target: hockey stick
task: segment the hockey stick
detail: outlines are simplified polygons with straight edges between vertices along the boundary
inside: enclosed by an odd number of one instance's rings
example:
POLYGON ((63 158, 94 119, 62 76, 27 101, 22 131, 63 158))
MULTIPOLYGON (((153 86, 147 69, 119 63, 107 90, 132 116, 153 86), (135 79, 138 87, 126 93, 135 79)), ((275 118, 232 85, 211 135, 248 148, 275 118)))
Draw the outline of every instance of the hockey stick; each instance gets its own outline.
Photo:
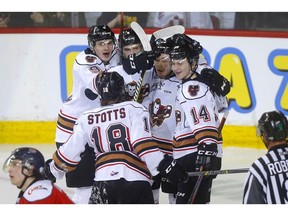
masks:
POLYGON ((164 40, 164 38, 173 36, 175 34, 183 34, 185 32, 185 28, 183 26, 179 25, 174 25, 176 26, 172 26, 161 29, 154 32, 153 33, 152 35, 155 37, 155 41, 156 40, 160 38, 163 38, 164 40))
MULTIPOLYGON (((143 47, 144 51, 151 51, 152 49, 150 43, 146 34, 142 27, 136 22, 132 22, 130 25, 139 38, 143 47)), ((138 101, 138 100, 140 93, 143 79, 146 71, 140 71, 140 77, 137 83, 136 90, 133 99, 134 101, 138 101)))
POLYGON ((206 176, 222 174, 231 174, 244 173, 248 172, 249 168, 240 168, 238 169, 234 169, 218 170, 203 171, 193 172, 189 172, 187 173, 189 177, 198 176, 206 176))
POLYGON ((146 34, 142 27, 136 22, 133 22, 130 24, 131 28, 132 28, 139 38, 142 44, 144 50, 147 51, 151 51, 152 49, 150 43, 146 34))
MULTIPOLYGON (((199 188, 202 181, 204 175, 200 175, 200 177, 199 175, 196 183, 194 187, 191 195, 188 201, 188 204, 193 204, 199 188)), ((218 134, 220 135, 227 118, 228 114, 229 114, 229 110, 226 110, 224 113, 224 114, 218 127, 218 134)), ((203 164, 200 168, 200 172, 203 172, 204 167, 203 164)), ((206 160, 205 161, 206 163, 206 160)))

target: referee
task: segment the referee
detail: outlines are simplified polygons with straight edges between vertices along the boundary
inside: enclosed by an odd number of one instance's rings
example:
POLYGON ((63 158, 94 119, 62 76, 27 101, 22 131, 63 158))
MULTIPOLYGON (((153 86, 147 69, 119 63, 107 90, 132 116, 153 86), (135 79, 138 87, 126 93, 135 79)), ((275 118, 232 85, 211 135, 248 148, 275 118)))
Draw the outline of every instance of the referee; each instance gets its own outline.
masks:
POLYGON ((243 204, 288 204, 288 147, 287 143, 288 131, 288 123, 286 117, 280 111, 272 111, 270 112, 265 112, 258 121, 257 131, 257 135, 260 136, 268 151, 265 155, 256 160, 251 166, 248 172, 244 188, 243 204))

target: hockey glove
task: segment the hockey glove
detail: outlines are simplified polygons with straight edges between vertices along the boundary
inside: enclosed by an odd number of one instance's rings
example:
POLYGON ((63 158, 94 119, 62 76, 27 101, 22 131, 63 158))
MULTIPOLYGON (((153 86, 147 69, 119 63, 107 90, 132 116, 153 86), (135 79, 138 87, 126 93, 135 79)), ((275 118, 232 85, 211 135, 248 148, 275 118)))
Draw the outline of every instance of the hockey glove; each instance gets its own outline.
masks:
POLYGON ((186 182, 188 179, 188 175, 184 168, 178 164, 176 162, 173 158, 173 157, 166 154, 165 154, 163 159, 159 164, 157 169, 160 173, 160 175, 167 178, 170 182, 175 183, 182 182, 186 182))
POLYGON ((197 157, 196 162, 196 171, 200 171, 204 170, 208 171, 209 170, 213 170, 212 162, 212 158, 216 158, 216 156, 218 152, 216 143, 208 143, 210 144, 204 143, 202 143, 198 145, 197 157), (200 170, 200 168, 202 165, 204 169, 200 170))
POLYGON ((220 96, 226 96, 230 91, 230 84, 228 80, 217 71, 213 69, 209 68, 205 68, 201 70, 200 78, 199 80, 209 86, 212 91, 213 91, 220 96))
POLYGON ((50 164, 52 161, 52 159, 48 159, 45 163, 45 167, 42 176, 43 174, 44 179, 50 180, 54 183, 56 182, 56 178, 55 177, 51 172, 50 168, 50 164))
POLYGON ((123 58, 122 60, 123 68, 127 74, 132 75, 141 71, 142 70, 148 70, 152 68, 154 63, 154 59, 155 59, 153 52, 150 52, 144 51, 139 54, 137 54, 129 55, 128 58, 123 58))

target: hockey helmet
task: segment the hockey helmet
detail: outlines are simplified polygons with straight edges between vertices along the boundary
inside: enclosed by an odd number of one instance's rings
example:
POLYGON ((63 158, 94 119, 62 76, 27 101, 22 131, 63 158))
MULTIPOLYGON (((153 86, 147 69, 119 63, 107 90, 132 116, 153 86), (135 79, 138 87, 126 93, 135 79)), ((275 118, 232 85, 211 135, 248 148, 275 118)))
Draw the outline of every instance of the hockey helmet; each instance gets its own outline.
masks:
POLYGON ((172 51, 173 43, 170 43, 172 42, 168 40, 167 42, 166 40, 159 38, 161 39, 157 39, 154 44, 152 48, 153 50, 153 52, 156 58, 160 56, 162 54, 170 54, 171 49, 172 51))
POLYGON ((87 36, 89 48, 91 49, 95 46, 95 42, 98 41, 109 39, 112 39, 114 44, 116 41, 115 35, 114 33, 108 25, 95 25, 91 27, 90 27, 88 32, 88 36, 87 36))
POLYGON ((141 44, 141 42, 138 36, 133 29, 129 28, 130 29, 126 29, 121 32, 119 36, 119 40, 118 42, 120 46, 121 51, 123 48, 124 47, 130 45, 137 44, 141 44))
POLYGON ((174 45, 170 53, 170 58, 172 59, 179 60, 187 58, 190 64, 192 64, 196 59, 198 62, 199 56, 200 53, 201 55, 203 48, 198 41, 195 40, 184 34, 176 34, 166 40, 171 40, 174 45))
POLYGON ((29 176, 35 176, 40 177, 43 171, 44 171, 45 163, 44 157, 41 152, 34 148, 26 147, 22 147, 14 150, 11 154, 6 160, 3 166, 3 170, 6 171, 13 161, 14 160, 19 160, 21 163, 22 168, 22 172, 26 177, 28 172, 24 172, 25 169, 28 170, 29 176))
POLYGON ((288 124, 287 119, 282 112, 278 111, 273 111, 269 112, 264 112, 258 122, 257 131, 257 135, 266 137, 268 141, 280 141, 285 140, 288 136, 288 124))
POLYGON ((106 72, 102 73, 102 72, 98 74, 96 78, 96 83, 98 94, 99 94, 101 99, 104 100, 110 100, 115 99, 124 94, 125 90, 123 77, 116 72, 106 72))

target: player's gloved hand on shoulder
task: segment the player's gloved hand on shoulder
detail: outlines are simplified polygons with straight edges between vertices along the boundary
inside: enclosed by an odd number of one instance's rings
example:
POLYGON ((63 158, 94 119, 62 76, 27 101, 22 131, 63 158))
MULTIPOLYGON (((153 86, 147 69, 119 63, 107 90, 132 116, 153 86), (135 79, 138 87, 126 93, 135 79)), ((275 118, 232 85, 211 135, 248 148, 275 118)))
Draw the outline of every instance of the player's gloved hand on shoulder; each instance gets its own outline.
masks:
POLYGON ((155 57, 153 52, 152 51, 148 52, 149 51, 144 51, 138 54, 129 55, 128 58, 123 58, 122 61, 123 68, 127 74, 132 75, 140 71, 144 70, 148 70, 152 68, 153 66, 155 57))
POLYGON ((44 178, 45 179, 50 180, 54 183, 56 182, 56 178, 55 177, 51 172, 50 168, 50 164, 52 161, 52 159, 48 159, 45 163, 45 167, 43 172, 42 174, 44 178))
POLYGON ((213 91, 220 96, 226 96, 230 91, 230 82, 216 70, 211 68, 205 68, 201 70, 200 78, 199 80, 209 86, 211 89, 213 91))
POLYGON ((203 170, 213 170, 213 161, 212 159, 216 158, 216 156, 218 152, 216 143, 202 143, 198 144, 197 158, 196 161, 196 171, 201 171, 199 167, 203 166, 203 170))
POLYGON ((160 175, 166 178, 171 182, 173 183, 184 182, 188 180, 188 175, 184 168, 178 164, 177 163, 172 156, 165 154, 163 159, 159 164, 157 169, 160 173, 160 175))

